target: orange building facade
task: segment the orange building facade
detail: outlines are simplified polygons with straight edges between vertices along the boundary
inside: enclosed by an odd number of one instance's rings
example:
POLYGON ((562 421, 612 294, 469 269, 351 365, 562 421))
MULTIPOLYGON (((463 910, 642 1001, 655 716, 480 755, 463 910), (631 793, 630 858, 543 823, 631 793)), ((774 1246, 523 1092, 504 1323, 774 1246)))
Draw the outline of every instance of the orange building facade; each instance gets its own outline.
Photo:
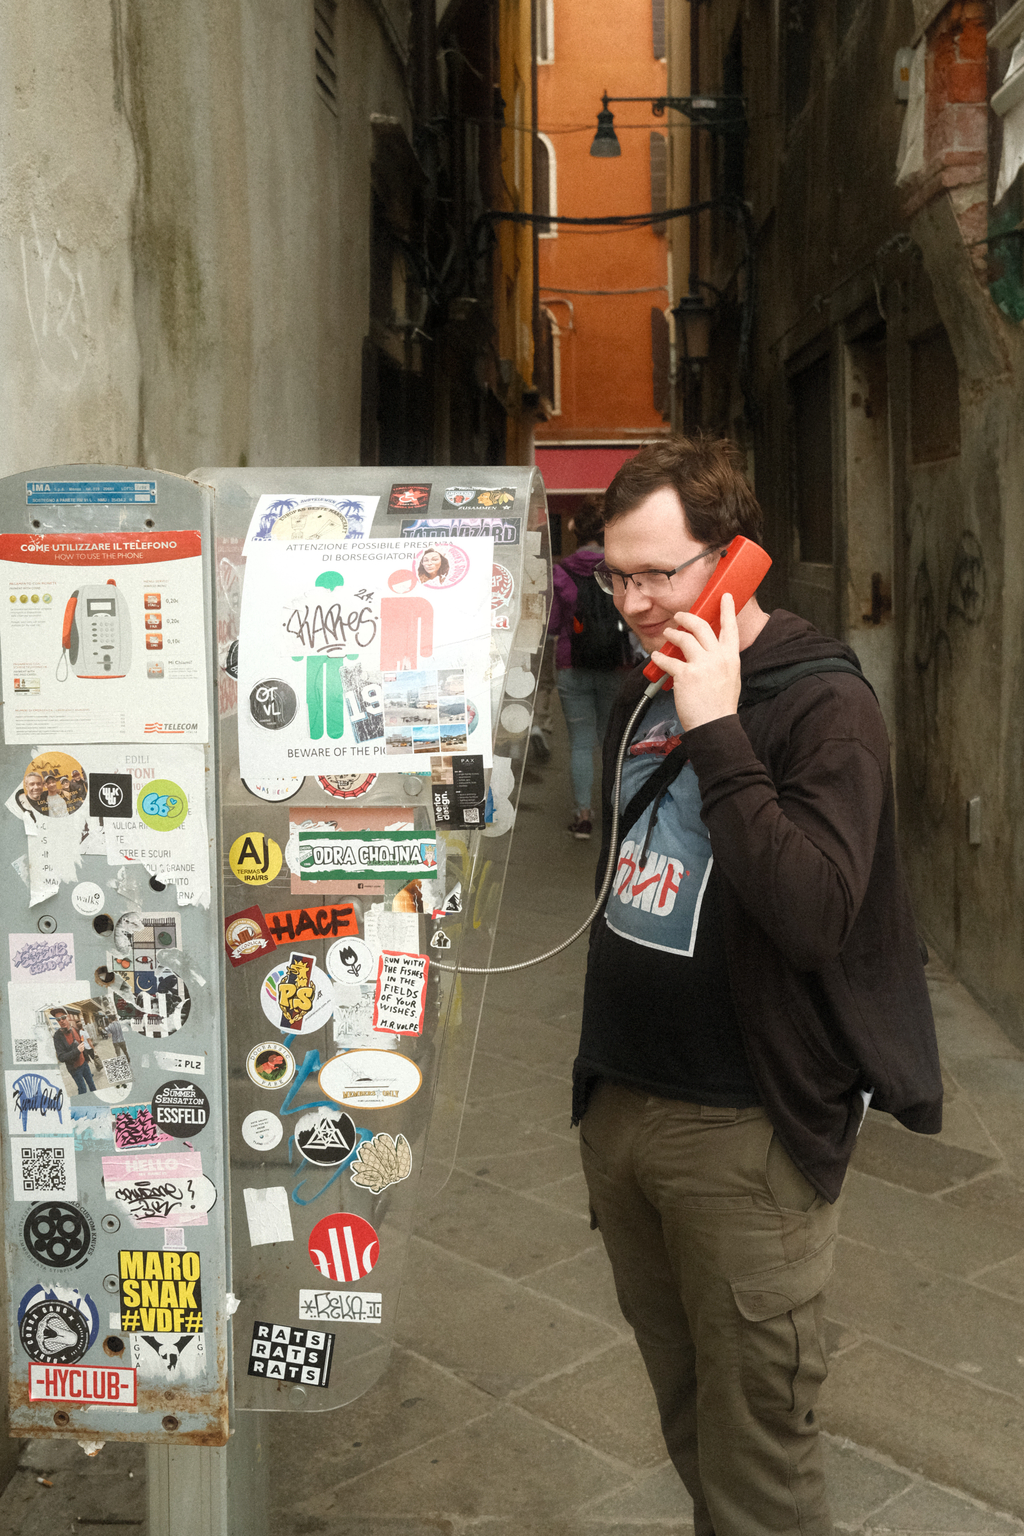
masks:
MULTIPOLYGON (((550 335, 546 418, 535 432, 536 460, 554 497, 551 510, 571 512, 581 493, 604 489, 619 463, 642 441, 668 433, 671 389, 670 259, 665 224, 638 228, 591 228, 552 223, 538 238, 540 330, 550 335)), ((654 117, 649 100, 611 103, 621 156, 603 159, 590 156, 602 96, 655 98, 668 92, 664 0, 616 0, 615 5, 581 6, 577 0, 537 0, 537 76, 538 130, 535 208, 554 214, 593 217, 665 210, 669 183, 670 116, 654 117)))

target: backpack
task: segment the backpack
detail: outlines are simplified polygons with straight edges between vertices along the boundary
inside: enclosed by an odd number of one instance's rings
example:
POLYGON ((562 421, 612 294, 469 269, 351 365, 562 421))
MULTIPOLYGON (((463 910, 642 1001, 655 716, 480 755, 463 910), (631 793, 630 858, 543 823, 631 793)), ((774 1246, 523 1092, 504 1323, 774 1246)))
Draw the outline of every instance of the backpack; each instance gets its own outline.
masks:
POLYGON ((572 619, 570 642, 572 668, 607 672, 631 665, 632 657, 626 626, 619 615, 610 596, 599 587, 593 575, 579 575, 569 572, 577 587, 577 600, 572 619))

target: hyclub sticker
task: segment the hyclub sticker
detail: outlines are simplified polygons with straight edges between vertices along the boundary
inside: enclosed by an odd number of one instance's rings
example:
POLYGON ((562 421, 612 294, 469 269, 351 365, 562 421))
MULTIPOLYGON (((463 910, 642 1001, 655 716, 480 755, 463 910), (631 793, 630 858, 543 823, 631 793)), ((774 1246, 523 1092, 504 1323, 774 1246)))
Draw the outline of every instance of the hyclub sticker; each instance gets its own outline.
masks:
POLYGON ((266 1089, 278 1089, 287 1086, 295 1076, 296 1066, 294 1058, 287 1046, 273 1042, 264 1042, 250 1049, 246 1061, 246 1071, 249 1078, 256 1086, 266 1089))
POLYGON ((358 1280, 371 1272, 379 1256, 379 1241, 376 1232, 369 1222, 351 1213, 339 1212, 322 1218, 314 1227, 308 1239, 309 1258, 324 1278, 340 1282, 350 1282, 358 1280))
POLYGON ((299 1289, 299 1316, 303 1321, 322 1322, 335 1322, 380 1323, 382 1318, 382 1293, 355 1292, 351 1291, 344 1292, 322 1289, 299 1289))
POLYGON ((92 1220, 83 1207, 64 1201, 39 1200, 31 1209, 25 1219, 22 1236, 26 1250, 34 1261, 54 1270, 79 1268, 89 1260, 95 1247, 96 1233, 92 1220))
POLYGON ((361 797, 371 789, 377 778, 376 773, 346 775, 318 776, 318 781, 323 789, 334 798, 345 800, 361 797))
POLYGON ((225 947, 232 966, 236 968, 260 956, 273 952, 275 945, 267 930, 262 913, 258 907, 252 906, 229 917, 225 923, 225 947))
POLYGON ((349 985, 355 985, 374 980, 375 972, 374 954, 369 945, 357 936, 339 940, 327 951, 326 970, 333 981, 349 985))
POLYGON ((304 776, 288 776, 259 780, 250 779, 241 781, 244 788, 255 797, 269 803, 279 803, 292 799, 299 792, 304 782, 304 776))
POLYGON ((97 1337, 99 1328, 98 1309, 90 1297, 75 1290, 60 1287, 36 1285, 22 1297, 18 1310, 19 1339, 30 1360, 57 1365, 75 1364, 81 1359, 97 1337))
POLYGON ((241 1123, 241 1135, 246 1144, 251 1148, 258 1151, 269 1151, 279 1145, 283 1137, 284 1128, 280 1119, 271 1112, 257 1110, 249 1113, 241 1123))
POLYGON ((106 1405, 123 1408, 136 1406, 137 1400, 137 1378, 135 1369, 120 1367, 50 1366, 39 1361, 29 1364, 28 1397, 30 1402, 44 1401, 71 1404, 75 1406, 106 1405))
POLYGON ((368 1189, 374 1194, 380 1194, 382 1190, 409 1177, 412 1167, 412 1152, 407 1138, 401 1134, 395 1137, 381 1131, 371 1138, 360 1143, 357 1156, 351 1166, 350 1176, 353 1184, 368 1189))
POLYGON ((336 1335, 326 1332, 256 1321, 254 1325, 247 1375, 307 1386, 328 1387, 336 1335))
POLYGON ((318 1081, 321 1091, 336 1102, 358 1110, 394 1107, 412 1098, 422 1085, 422 1075, 416 1063, 399 1053, 369 1048, 344 1052, 328 1061, 320 1071, 318 1081))
POLYGON ((120 1250, 118 1257, 118 1270, 122 1332, 190 1334, 203 1331, 200 1253, 193 1251, 147 1249, 143 1250, 120 1250))
POLYGON ((343 1165, 351 1158, 361 1138, 352 1119, 344 1110, 334 1110, 325 1106, 317 1106, 301 1116, 295 1125, 295 1142, 301 1154, 308 1162, 320 1167, 337 1167, 343 1165))
POLYGON ((188 814, 188 801, 182 788, 172 781, 158 779, 148 783, 140 791, 137 802, 137 814, 150 828, 160 833, 170 832, 181 826, 188 814))
POLYGON ((96 818, 131 818, 133 814, 132 798, 133 782, 131 774, 113 774, 90 773, 88 777, 89 789, 89 816, 96 818))
POLYGON ((278 844, 260 832, 245 833, 235 839, 229 850, 229 866, 233 875, 243 883, 252 886, 264 885, 275 879, 280 872, 282 861, 282 853, 278 844))
POLYGON ((297 697, 293 688, 281 678, 268 678, 262 680, 251 689, 249 697, 249 707, 250 715, 256 725, 268 730, 275 731, 283 729, 290 725, 295 716, 297 708, 297 697))
POLYGON ((90 916, 101 912, 104 904, 104 894, 102 889, 97 883, 85 881, 76 885, 71 894, 72 905, 77 912, 82 915, 90 916))
POLYGON ((330 978, 315 963, 315 956, 293 950, 285 963, 276 967, 266 976, 261 992, 261 1002, 264 1014, 272 1025, 283 1033, 308 1035, 321 1029, 332 1017, 334 1004, 330 978))
POLYGON ((205 1128, 209 1120, 210 1107, 208 1098, 198 1086, 188 1080, 177 1079, 161 1085, 154 1095, 151 1107, 153 1121, 159 1130, 173 1137, 181 1139, 192 1137, 205 1128))

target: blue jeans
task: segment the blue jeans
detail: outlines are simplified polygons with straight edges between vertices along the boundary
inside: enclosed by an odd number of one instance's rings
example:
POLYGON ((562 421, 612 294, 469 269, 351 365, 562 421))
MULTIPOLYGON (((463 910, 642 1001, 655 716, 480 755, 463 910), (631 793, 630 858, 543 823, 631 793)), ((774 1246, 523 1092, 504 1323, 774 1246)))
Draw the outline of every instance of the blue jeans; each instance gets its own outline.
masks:
POLYGON ((608 672, 584 669, 557 669, 557 686, 569 735, 572 785, 577 811, 592 808, 593 774, 593 752, 603 739, 614 700, 623 681, 623 670, 608 672))
POLYGON ((67 1068, 76 1086, 77 1092, 81 1094, 95 1091, 95 1086, 89 1066, 86 1061, 80 1068, 67 1068))

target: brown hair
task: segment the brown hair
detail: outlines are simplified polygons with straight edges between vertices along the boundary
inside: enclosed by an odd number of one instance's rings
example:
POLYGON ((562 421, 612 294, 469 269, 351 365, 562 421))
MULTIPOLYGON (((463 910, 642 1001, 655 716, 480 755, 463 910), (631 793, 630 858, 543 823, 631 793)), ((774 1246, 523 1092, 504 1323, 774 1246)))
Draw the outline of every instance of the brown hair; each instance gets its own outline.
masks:
POLYGON ((606 526, 631 511, 653 493, 667 486, 675 490, 682 504, 688 530, 695 541, 709 545, 726 544, 739 533, 760 542, 763 518, 761 509, 743 472, 741 454, 731 441, 698 434, 691 438, 679 436, 646 444, 618 470, 605 495, 604 520, 606 526))
POLYGON ((602 504, 603 498, 590 494, 584 500, 576 512, 572 514, 573 531, 579 547, 595 540, 603 545, 604 537, 603 533, 605 518, 602 504))

